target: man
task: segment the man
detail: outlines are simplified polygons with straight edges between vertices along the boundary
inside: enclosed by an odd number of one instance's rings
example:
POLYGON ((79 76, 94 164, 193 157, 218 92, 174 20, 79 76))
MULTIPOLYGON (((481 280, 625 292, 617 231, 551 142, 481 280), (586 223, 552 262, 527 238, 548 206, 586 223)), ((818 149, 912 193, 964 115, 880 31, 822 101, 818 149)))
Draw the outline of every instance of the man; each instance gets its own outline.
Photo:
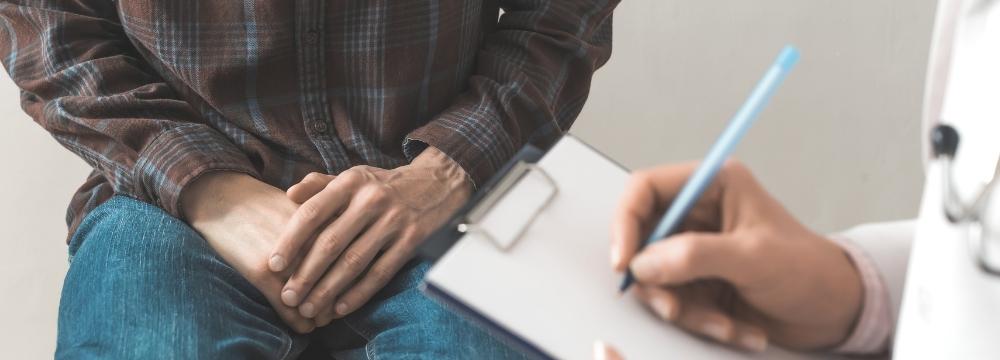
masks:
POLYGON ((107 1, 21 0, 0 2, 0 49, 4 66, 21 90, 24 109, 59 142, 95 167, 68 207, 71 263, 60 304, 57 358, 295 358, 311 341, 323 343, 338 358, 426 356, 473 358, 515 356, 507 349, 422 297, 415 288, 427 266, 409 261, 419 243, 525 142, 549 142, 569 128, 586 99, 591 76, 610 56, 611 13, 617 1, 546 0, 542 1, 499 0, 504 16, 491 1, 442 0, 414 1, 107 1), (283 190, 313 172, 286 194, 283 190))
MULTIPOLYGON (((693 169, 693 164, 668 165, 637 172, 620 206, 614 224, 611 259, 614 270, 631 269, 638 280, 636 295, 658 316, 698 335, 748 351, 762 351, 770 341, 791 349, 868 355, 885 354, 890 348, 898 303, 903 285, 888 283, 885 278, 902 279, 913 233, 912 223, 899 223, 859 229, 828 238, 806 228, 782 207, 755 179, 747 168, 733 161, 724 167, 686 220, 691 230, 650 246, 637 253, 639 234, 655 220, 655 211, 673 198, 693 169), (877 248, 901 258, 876 264, 857 244, 879 241, 877 248)), ((922 137, 929 138, 930 126, 941 121, 978 130, 986 128, 977 124, 994 124, 1000 112, 994 97, 1000 90, 1000 71, 996 71, 1000 33, 1000 2, 983 0, 947 0, 939 2, 925 92, 922 137)), ((966 158, 979 156, 968 151, 984 151, 987 162, 977 164, 993 170, 997 147, 994 138, 985 137, 979 147, 966 147, 966 158)), ((600 343, 595 348, 595 358, 620 358, 618 352, 600 343)), ((917 350, 926 356, 942 350, 955 354, 962 350, 924 345, 917 350)), ((994 343, 960 344, 984 352, 994 343)), ((978 339, 989 339, 990 333, 978 339)))

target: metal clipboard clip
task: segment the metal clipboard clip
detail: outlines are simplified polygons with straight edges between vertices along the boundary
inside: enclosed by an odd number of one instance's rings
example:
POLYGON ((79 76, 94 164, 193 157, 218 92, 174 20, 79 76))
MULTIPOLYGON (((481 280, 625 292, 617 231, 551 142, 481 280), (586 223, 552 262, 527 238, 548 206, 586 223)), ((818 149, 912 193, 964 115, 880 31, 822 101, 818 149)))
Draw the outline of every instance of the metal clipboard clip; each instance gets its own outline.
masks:
POLYGON ((493 190, 471 209, 457 226, 457 230, 462 233, 474 233, 483 236, 503 252, 509 250, 521 237, 543 210, 550 205, 558 192, 558 186, 551 176, 543 169, 534 164, 519 160, 499 181, 493 190))

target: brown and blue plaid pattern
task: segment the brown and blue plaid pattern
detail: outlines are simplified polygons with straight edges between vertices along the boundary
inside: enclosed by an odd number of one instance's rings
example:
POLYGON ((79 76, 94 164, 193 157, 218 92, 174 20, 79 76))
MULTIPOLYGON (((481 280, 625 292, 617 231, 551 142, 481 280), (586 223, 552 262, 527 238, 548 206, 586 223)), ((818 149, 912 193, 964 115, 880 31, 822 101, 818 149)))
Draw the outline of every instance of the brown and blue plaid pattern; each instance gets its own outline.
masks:
POLYGON ((405 164, 430 144, 457 160, 477 183, 489 177, 521 146, 528 142, 548 143, 569 128, 585 102, 593 72, 609 59, 611 48, 611 12, 619 0, 334 0, 272 0, 216 1, 194 0, 0 0, 0 53, 4 67, 22 90, 22 107, 60 143, 86 160, 95 169, 73 199, 66 217, 72 232, 87 212, 117 193, 152 203, 179 217, 177 200, 184 186, 204 172, 228 170, 247 173, 282 189, 313 171, 335 174, 359 164, 390 168, 405 164))

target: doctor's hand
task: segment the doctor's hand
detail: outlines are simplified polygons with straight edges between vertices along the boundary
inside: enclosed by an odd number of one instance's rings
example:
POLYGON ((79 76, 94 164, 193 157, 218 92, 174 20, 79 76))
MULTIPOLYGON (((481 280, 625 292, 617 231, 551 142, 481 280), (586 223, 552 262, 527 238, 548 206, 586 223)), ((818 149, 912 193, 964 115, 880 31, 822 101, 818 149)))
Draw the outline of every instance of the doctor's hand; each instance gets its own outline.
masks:
POLYGON ((281 272, 289 268, 289 260, 304 256, 301 265, 294 269, 280 296, 285 305, 297 307, 301 315, 315 320, 318 326, 322 326, 359 308, 391 279, 402 266, 412 258, 419 244, 467 200, 471 192, 471 185, 460 166, 437 149, 428 146, 411 164, 390 170, 364 166, 352 168, 336 176, 311 174, 287 191, 288 197, 300 205, 281 234, 268 263, 272 271, 281 272))
POLYGON ((635 173, 618 209, 613 225, 611 254, 613 269, 623 272, 628 266, 636 277, 635 295, 659 317, 689 331, 725 344, 753 351, 763 351, 769 341, 794 349, 818 349, 837 345, 847 337, 860 311, 863 292, 860 277, 852 262, 838 245, 803 226, 766 192, 744 165, 730 161, 725 165, 685 220, 683 232, 649 246, 637 254, 637 248, 694 170, 697 164, 667 165, 635 173))

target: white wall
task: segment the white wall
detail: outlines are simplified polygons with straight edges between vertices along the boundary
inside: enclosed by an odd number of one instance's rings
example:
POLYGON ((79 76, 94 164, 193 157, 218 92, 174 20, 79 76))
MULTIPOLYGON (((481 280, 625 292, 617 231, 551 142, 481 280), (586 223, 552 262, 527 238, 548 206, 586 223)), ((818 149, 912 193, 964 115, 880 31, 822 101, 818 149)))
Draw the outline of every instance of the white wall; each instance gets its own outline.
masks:
MULTIPOLYGON (((748 1, 744 0, 689 1, 625 0, 616 15, 614 60, 597 75, 591 100, 573 131, 631 167, 701 157, 784 42, 794 43, 802 49, 803 60, 740 147, 737 155, 751 165, 768 187, 808 224, 825 231, 862 221, 914 216, 920 182, 918 123, 920 97, 933 0, 748 1)), ((0 110, 4 124, 0 129, 0 156, 5 160, 0 175, 0 243, 5 259, 0 265, 0 358, 49 358, 54 348, 56 312, 59 291, 66 266, 64 207, 87 173, 85 164, 65 150, 21 112, 16 89, 5 74, 0 76, 0 110)))
POLYGON ((637 168, 665 162, 701 158, 784 44, 796 44, 802 52, 801 61, 735 153, 738 158, 749 164, 772 192, 807 224, 821 231, 831 231, 864 221, 895 219, 915 216, 922 184, 919 132, 920 107, 924 73, 935 4, 934 0, 854 0, 826 1, 780 0, 758 1, 734 0, 695 1, 625 0, 616 11, 613 61, 596 76, 591 100, 572 131, 630 167, 637 168))
POLYGON ((62 147, 20 110, 18 91, 4 70, 0 75, 0 136, 0 157, 3 161, 0 171, 0 248, 3 254, 0 263, 0 359, 34 359, 51 358, 55 345, 56 314, 60 289, 67 266, 66 227, 64 219, 66 205, 77 187, 82 184, 89 169, 84 162, 62 147))

